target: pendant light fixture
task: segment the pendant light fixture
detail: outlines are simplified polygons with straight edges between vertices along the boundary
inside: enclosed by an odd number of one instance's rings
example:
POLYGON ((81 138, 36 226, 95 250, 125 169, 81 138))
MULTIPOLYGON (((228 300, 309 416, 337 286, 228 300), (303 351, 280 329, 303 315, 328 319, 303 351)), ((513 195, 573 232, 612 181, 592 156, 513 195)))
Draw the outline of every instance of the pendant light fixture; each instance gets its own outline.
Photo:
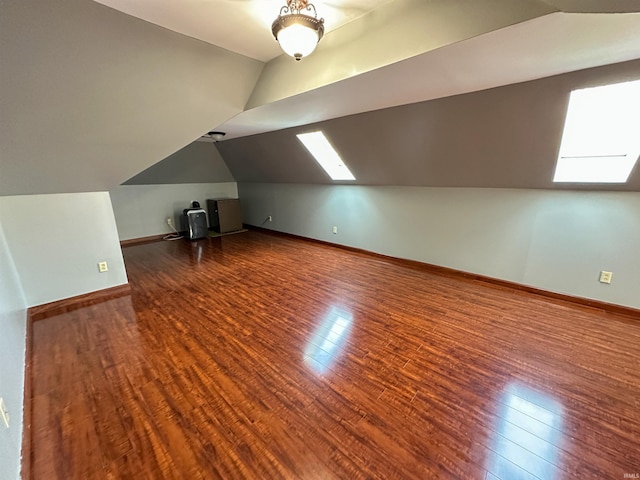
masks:
POLYGON ((324 18, 318 19, 316 10, 314 5, 305 0, 287 0, 287 5, 282 7, 278 16, 272 25, 272 33, 285 53, 295 58, 297 61, 313 52, 324 33, 324 18))

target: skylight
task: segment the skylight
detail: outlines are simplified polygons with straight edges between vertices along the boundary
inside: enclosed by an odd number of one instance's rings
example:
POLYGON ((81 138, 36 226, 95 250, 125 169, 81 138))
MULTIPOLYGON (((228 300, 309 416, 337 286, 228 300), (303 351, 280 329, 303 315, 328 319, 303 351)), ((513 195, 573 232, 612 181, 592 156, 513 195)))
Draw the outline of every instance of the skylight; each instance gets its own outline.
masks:
POLYGON ((331 145, 324 135, 322 131, 318 131, 302 134, 298 134, 297 137, 320 165, 331 178, 333 180, 355 180, 355 178, 349 169, 344 163, 339 155, 331 145))
POLYGON ((640 135, 638 135, 637 116, 640 109, 640 81, 635 81, 573 91, 570 98, 560 150, 553 181, 558 182, 583 183, 625 183, 634 167, 640 154, 640 135))

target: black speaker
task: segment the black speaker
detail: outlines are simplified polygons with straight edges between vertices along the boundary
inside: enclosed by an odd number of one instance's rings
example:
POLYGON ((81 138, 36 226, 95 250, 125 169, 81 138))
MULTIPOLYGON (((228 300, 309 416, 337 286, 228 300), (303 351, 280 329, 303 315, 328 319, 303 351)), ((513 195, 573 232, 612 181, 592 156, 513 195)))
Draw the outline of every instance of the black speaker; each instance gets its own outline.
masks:
POLYGON ((243 226, 241 215, 240 203, 239 199, 207 199, 207 207, 209 211, 209 224, 212 229, 220 233, 224 233, 242 230, 243 226))

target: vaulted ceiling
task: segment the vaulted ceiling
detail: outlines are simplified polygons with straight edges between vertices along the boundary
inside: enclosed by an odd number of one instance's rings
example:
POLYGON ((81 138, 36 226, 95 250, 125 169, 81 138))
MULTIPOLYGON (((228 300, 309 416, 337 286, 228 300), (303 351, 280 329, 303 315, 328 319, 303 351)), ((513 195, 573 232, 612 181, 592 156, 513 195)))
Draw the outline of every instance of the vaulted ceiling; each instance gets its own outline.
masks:
MULTIPOLYGON (((109 190, 183 148, 208 130, 221 129, 229 135, 218 148, 238 181, 324 181, 304 167, 300 170, 281 165, 283 158, 299 156, 289 140, 298 127, 322 121, 359 165, 364 183, 526 187, 546 188, 524 167, 530 161, 552 162, 563 98, 570 83, 527 83, 502 90, 497 87, 640 58, 640 13, 602 13, 640 11, 640 0, 399 0, 370 3, 354 0, 326 2, 315 2, 322 16, 333 10, 337 19, 313 55, 298 63, 280 53, 267 27, 254 35, 261 20, 253 13, 272 0, 232 0, 135 2, 131 0, 104 0, 111 8, 89 0, 7 0, 0 18, 0 195, 109 190), (519 131, 509 119, 533 101, 527 86, 551 88, 542 97, 550 109, 547 117, 538 104, 519 131), (397 157, 396 167, 370 155, 373 150, 397 157), (464 159, 455 172, 444 167, 454 158, 464 159), (435 118, 437 130, 420 130, 435 118), (516 170, 514 178, 504 177, 504 171, 516 170), (466 163, 481 148, 475 163, 466 163), (514 165, 513 153, 524 156, 514 165), (179 24, 166 23, 175 17, 179 24)), ((575 85, 622 77, 640 78, 637 61, 598 74, 598 78, 574 76, 575 85)))
POLYGON ((532 188, 541 189, 588 189, 630 191, 640 191, 640 168, 636 168, 626 184, 554 184, 552 180, 561 139, 569 97, 571 90, 640 78, 640 59, 551 77, 416 103, 356 114, 301 126, 222 141, 216 144, 236 180, 242 182, 301 183, 352 183, 368 185, 397 185, 447 187, 532 188), (324 132, 356 178, 356 182, 334 182, 322 170, 298 140, 295 134, 317 130, 324 132))

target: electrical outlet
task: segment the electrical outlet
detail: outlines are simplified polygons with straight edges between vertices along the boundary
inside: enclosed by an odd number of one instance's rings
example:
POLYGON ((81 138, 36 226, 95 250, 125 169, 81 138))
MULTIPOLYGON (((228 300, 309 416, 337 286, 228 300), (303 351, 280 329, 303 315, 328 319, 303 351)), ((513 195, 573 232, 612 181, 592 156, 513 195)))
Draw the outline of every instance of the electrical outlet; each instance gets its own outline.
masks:
POLYGON ((9 428, 10 417, 3 398, 0 397, 0 418, 4 424, 6 428, 9 428))
POLYGON ((337 226, 333 226, 332 231, 333 234, 337 234, 338 232, 338 228, 337 226))
POLYGON ((106 261, 100 261, 102 262, 98 262, 98 268, 100 273, 103 273, 108 271, 108 266, 106 261))
POLYGON ((271 221, 273 220, 271 215, 270 214, 267 218, 268 223, 269 222, 273 222, 271 221))
POLYGON ((166 220, 166 222, 169 227, 173 227, 173 221, 171 217, 168 217, 166 220))
POLYGON ((599 281, 606 284, 611 284, 612 278, 612 272, 608 271, 601 271, 599 281))

